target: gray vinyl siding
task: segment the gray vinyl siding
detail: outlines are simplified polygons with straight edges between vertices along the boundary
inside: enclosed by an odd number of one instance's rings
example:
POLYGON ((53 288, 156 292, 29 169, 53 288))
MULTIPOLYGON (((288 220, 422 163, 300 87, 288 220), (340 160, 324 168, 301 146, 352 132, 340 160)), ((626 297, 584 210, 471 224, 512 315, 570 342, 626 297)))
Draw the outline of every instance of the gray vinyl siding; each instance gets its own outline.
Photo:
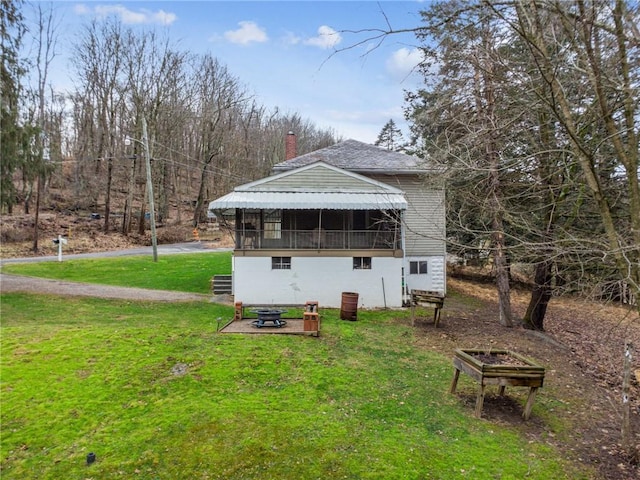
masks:
POLYGON ((283 189, 308 187, 329 189, 371 191, 380 191, 379 187, 356 178, 326 168, 320 167, 310 169, 266 182, 260 185, 260 189, 283 189))
POLYGON ((405 256, 430 256, 435 255, 442 256, 446 254, 445 240, 446 236, 445 215, 445 191, 427 187, 419 176, 405 175, 390 176, 386 175, 372 175, 371 178, 402 190, 405 192, 405 197, 408 203, 408 209, 404 212, 405 228, 405 256))

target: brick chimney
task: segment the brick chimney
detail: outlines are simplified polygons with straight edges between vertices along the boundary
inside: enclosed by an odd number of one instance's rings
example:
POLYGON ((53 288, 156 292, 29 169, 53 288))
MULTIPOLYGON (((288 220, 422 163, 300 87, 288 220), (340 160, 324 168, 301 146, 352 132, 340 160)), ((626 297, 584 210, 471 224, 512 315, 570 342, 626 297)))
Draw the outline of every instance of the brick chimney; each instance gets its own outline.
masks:
POLYGON ((289 160, 297 156, 297 146, 296 135, 291 131, 289 131, 285 139, 285 161, 289 160))

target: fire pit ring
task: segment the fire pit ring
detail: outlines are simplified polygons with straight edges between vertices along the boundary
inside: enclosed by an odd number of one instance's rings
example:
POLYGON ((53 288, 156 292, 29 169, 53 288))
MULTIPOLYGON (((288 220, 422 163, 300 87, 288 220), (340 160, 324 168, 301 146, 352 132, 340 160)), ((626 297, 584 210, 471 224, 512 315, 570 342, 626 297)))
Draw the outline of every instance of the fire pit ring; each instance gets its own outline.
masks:
POLYGON ((280 309, 256 309, 250 311, 258 315, 258 319, 253 321, 252 325, 258 328, 267 327, 274 327, 279 328, 285 326, 287 322, 281 319, 281 314, 286 312, 286 310, 280 309))

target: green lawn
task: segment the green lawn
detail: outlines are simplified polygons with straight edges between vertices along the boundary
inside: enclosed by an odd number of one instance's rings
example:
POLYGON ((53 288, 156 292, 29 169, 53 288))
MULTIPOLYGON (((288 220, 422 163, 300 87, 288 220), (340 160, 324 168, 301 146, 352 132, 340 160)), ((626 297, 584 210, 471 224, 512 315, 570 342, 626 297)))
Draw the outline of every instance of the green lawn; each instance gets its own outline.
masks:
POLYGON ((59 478, 222 479, 430 479, 564 479, 589 478, 571 470, 551 447, 520 437, 515 430, 473 418, 471 409, 461 406, 457 397, 447 394, 452 371, 450 359, 414 346, 407 316, 396 312, 361 312, 357 322, 339 321, 335 311, 324 311, 321 337, 218 334, 217 318, 231 318, 232 308, 203 302, 177 305, 66 298, 21 294, 2 295, 2 429, 1 462, 3 479, 59 478), (98 462, 86 467, 86 454, 95 451, 98 462))
POLYGON ((203 293, 211 293, 211 279, 214 274, 231 274, 231 252, 211 252, 209 253, 165 255, 160 256, 155 264, 150 256, 132 256, 112 258, 72 260, 45 262, 8 264, 2 266, 2 272, 30 276, 121 286, 203 293))

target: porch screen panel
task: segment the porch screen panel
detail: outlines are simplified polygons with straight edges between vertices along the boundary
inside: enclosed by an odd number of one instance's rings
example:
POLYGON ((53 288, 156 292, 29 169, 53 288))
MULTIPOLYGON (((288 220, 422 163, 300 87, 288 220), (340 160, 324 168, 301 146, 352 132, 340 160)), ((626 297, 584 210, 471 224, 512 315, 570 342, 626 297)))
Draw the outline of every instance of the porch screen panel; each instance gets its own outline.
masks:
POLYGON ((264 217, 264 239, 282 239, 282 210, 266 210, 264 217))

